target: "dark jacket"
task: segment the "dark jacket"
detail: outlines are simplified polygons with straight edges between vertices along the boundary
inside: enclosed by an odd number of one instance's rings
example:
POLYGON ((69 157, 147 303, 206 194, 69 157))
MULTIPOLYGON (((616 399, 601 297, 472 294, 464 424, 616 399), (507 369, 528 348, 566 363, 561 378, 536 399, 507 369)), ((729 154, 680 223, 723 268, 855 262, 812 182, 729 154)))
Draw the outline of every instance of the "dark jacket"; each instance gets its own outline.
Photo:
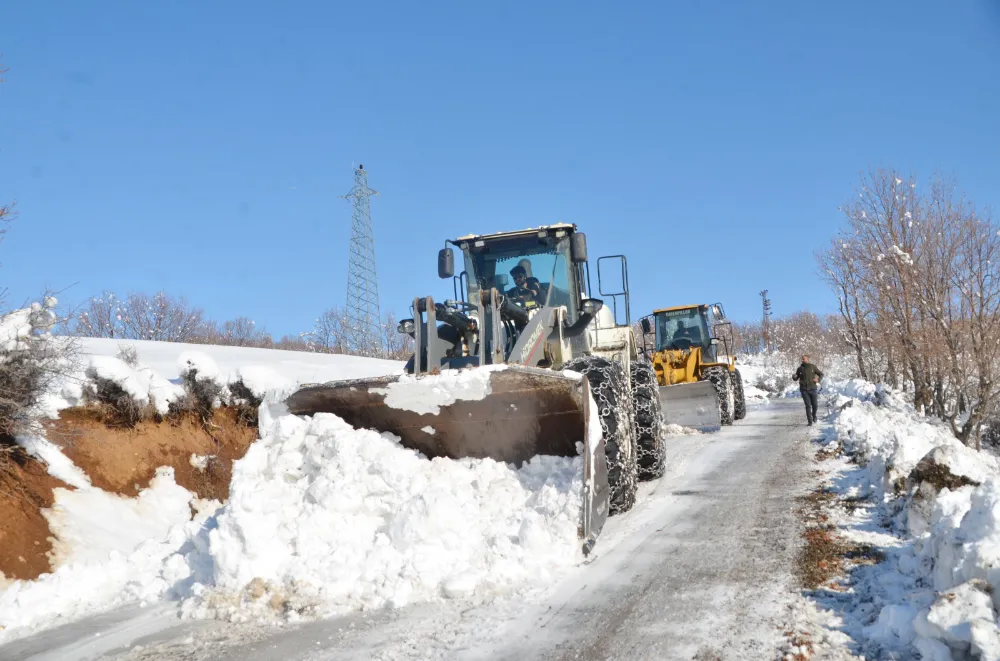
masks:
POLYGON ((824 376, 822 371, 818 367, 811 363, 803 362, 797 369, 793 376, 793 380, 798 381, 800 385, 800 390, 816 390, 820 379, 824 376))

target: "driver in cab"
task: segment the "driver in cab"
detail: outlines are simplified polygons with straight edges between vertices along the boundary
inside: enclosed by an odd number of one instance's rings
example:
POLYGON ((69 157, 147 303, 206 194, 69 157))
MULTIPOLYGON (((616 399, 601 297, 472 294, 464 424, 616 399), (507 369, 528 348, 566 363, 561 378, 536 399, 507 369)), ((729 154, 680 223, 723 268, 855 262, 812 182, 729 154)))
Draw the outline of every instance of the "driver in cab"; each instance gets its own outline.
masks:
POLYGON ((698 344, 700 341, 700 333, 698 328, 694 327, 686 327, 683 320, 678 320, 676 330, 673 335, 673 340, 687 340, 692 344, 698 344))
POLYGON ((515 303, 527 309, 539 307, 541 303, 540 298, 540 284, 536 278, 529 278, 526 269, 520 264, 509 270, 516 286, 508 290, 507 294, 515 303))

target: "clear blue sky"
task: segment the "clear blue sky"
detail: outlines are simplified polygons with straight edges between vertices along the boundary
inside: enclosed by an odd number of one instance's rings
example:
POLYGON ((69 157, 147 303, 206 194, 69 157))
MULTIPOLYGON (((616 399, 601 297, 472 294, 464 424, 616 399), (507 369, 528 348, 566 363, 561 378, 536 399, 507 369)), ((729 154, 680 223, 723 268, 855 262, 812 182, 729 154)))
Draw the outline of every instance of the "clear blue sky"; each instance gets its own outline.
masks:
POLYGON ((840 222, 837 206, 851 198, 860 170, 889 164, 925 177, 937 169, 956 178, 978 204, 1000 204, 1000 9, 988 0, 891 2, 425 2, 369 3, 221 1, 152 3, 7 0, 0 7, 0 47, 11 70, 0 90, 0 200, 17 199, 21 215, 0 249, 0 279, 17 302, 47 287, 70 288, 63 300, 80 301, 102 290, 163 290, 186 297, 218 319, 247 314, 276 335, 304 331, 324 307, 344 304, 351 206, 340 198, 352 185, 352 163, 363 162, 381 196, 372 203, 382 306, 403 315, 414 295, 450 293, 436 277, 436 253, 446 237, 564 221, 575 222, 589 234, 590 257, 626 252, 631 268, 634 316, 669 304, 722 300, 734 319, 757 318, 762 288, 769 288, 776 313, 834 310, 834 300, 817 276, 812 251, 823 246, 840 222))

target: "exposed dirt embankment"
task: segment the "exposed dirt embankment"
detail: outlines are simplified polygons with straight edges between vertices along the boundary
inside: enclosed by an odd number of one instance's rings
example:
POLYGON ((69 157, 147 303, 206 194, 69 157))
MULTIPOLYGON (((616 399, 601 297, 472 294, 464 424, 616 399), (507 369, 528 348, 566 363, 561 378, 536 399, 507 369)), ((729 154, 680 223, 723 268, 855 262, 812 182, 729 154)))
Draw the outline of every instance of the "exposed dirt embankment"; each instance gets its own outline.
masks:
MULTIPOLYGON (((45 422, 47 438, 60 447, 67 456, 88 475, 93 486, 128 497, 133 497, 150 483, 158 466, 174 467, 175 482, 203 498, 227 500, 233 462, 243 457, 251 443, 258 438, 256 421, 239 408, 227 407, 216 409, 207 420, 192 412, 139 421, 132 426, 124 427, 108 417, 101 407, 90 406, 63 410, 58 419, 45 422), (192 455, 200 456, 201 462, 192 463, 192 455)), ((53 506, 55 487, 72 488, 47 474, 46 467, 10 442, 0 441, 0 570, 7 578, 32 579, 50 571, 51 532, 41 510, 53 506)))
POLYGON ((189 412, 160 421, 144 420, 129 428, 118 428, 107 425, 100 411, 94 408, 75 408, 62 411, 59 419, 47 424, 47 437, 63 448, 63 452, 90 477, 92 483, 99 488, 128 496, 134 496, 149 484, 159 466, 173 466, 177 483, 204 498, 227 499, 232 462, 242 457, 251 443, 257 438, 257 428, 241 421, 238 412, 229 408, 216 409, 213 416, 204 423, 198 415, 189 412), (209 458, 204 468, 197 467, 190 462, 193 455, 209 458))
POLYGON ((0 439, 0 572, 9 579, 32 579, 50 570, 48 554, 52 548, 48 523, 41 513, 41 509, 50 507, 53 503, 53 488, 68 486, 47 474, 46 468, 9 439, 0 439))

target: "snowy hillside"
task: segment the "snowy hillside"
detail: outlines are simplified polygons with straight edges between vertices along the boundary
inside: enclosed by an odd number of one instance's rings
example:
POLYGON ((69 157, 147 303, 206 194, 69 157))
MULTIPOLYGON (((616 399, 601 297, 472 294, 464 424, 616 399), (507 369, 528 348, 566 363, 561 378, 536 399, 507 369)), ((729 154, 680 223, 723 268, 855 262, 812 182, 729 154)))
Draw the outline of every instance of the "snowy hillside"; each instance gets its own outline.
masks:
POLYGON ((228 374, 249 366, 263 366, 271 369, 282 377, 299 383, 320 382, 338 379, 360 378, 392 373, 403 369, 402 362, 357 357, 342 355, 241 347, 94 338, 79 338, 79 343, 84 353, 95 356, 117 356, 121 345, 136 347, 141 362, 169 380, 176 380, 180 376, 178 359, 185 352, 203 353, 211 358, 223 374, 228 374))

